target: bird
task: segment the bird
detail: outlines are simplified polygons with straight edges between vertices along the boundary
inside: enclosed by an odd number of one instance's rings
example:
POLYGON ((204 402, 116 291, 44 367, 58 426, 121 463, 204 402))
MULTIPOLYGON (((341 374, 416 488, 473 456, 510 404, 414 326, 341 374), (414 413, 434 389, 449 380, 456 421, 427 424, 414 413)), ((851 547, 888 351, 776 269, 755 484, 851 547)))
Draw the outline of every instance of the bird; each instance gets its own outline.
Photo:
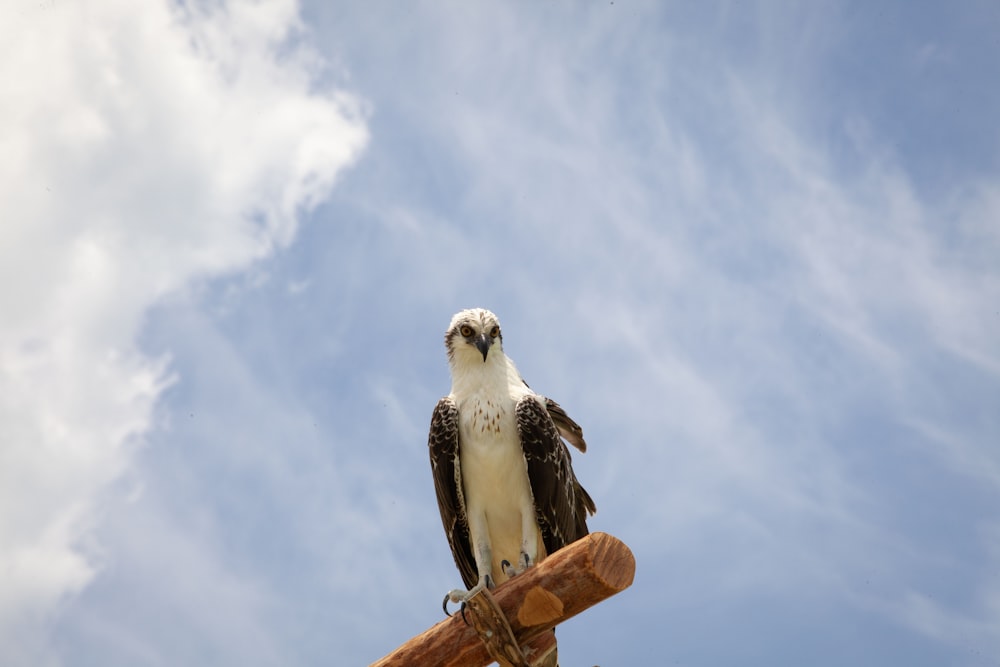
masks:
POLYGON ((488 309, 474 308, 455 313, 444 336, 452 383, 450 393, 439 400, 433 411, 428 440, 431 467, 442 523, 456 564, 466 588, 450 590, 443 602, 446 614, 448 602, 463 603, 484 588, 490 589, 543 560, 546 556, 588 534, 587 517, 597 512, 594 502, 575 476, 566 441, 583 453, 587 450, 581 427, 556 402, 531 390, 505 352, 499 318, 488 309))

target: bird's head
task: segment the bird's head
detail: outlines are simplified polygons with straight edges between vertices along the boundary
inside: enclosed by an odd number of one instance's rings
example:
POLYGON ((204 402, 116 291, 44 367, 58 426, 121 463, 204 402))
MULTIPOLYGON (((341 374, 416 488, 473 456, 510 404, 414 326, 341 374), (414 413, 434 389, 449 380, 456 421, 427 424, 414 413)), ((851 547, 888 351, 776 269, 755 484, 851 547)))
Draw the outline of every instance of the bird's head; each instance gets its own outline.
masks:
POLYGON ((480 308, 462 310, 454 315, 445 336, 445 343, 449 359, 453 363, 464 361, 468 363, 481 357, 483 364, 487 361, 490 352, 495 346, 502 355, 502 336, 498 319, 491 311, 480 308))

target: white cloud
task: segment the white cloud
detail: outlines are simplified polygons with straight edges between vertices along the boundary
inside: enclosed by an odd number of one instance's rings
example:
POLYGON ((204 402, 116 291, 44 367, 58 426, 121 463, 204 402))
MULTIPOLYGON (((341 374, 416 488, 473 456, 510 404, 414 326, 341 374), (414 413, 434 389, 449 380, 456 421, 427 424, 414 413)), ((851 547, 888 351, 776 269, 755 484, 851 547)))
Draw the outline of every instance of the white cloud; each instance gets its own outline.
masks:
POLYGON ((293 239, 299 213, 317 203, 329 190, 338 171, 355 158, 367 139, 359 102, 346 94, 314 89, 322 62, 301 42, 295 1, 197 4, 110 2, 92 3, 8 3, 2 11, 0 39, 6 45, 0 75, 4 104, 0 110, 0 308, 0 643, 0 660, 7 664, 43 664, 44 631, 64 599, 83 588, 94 577, 94 545, 87 546, 102 491, 127 466, 132 449, 149 428, 153 406, 170 377, 166 360, 143 357, 134 342, 147 309, 164 295, 200 279, 243 268, 293 239))

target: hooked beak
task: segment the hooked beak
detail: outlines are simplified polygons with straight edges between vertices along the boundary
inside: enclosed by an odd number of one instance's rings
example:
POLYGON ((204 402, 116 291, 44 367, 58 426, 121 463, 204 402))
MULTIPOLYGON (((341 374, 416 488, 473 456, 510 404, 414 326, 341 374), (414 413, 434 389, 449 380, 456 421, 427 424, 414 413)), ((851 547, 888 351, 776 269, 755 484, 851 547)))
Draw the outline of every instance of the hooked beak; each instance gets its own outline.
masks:
POLYGON ((486 362, 488 352, 492 344, 492 340, 487 333, 481 333, 475 340, 475 345, 482 354, 484 362, 486 362))

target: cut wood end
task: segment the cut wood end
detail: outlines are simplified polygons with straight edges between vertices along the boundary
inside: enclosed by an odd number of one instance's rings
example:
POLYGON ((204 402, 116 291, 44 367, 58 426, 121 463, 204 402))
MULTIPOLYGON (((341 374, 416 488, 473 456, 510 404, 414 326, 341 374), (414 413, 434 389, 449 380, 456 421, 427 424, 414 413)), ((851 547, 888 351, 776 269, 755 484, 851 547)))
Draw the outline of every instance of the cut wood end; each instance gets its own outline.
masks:
POLYGON ((517 621, 526 627, 545 624, 562 616, 564 609, 562 599, 538 585, 527 592, 523 602, 517 613, 517 621))
POLYGON ((596 532, 589 535, 585 538, 591 541, 589 548, 590 557, 594 573, 608 586, 618 593, 633 584, 635 571, 635 559, 630 549, 620 540, 606 533, 596 532))

